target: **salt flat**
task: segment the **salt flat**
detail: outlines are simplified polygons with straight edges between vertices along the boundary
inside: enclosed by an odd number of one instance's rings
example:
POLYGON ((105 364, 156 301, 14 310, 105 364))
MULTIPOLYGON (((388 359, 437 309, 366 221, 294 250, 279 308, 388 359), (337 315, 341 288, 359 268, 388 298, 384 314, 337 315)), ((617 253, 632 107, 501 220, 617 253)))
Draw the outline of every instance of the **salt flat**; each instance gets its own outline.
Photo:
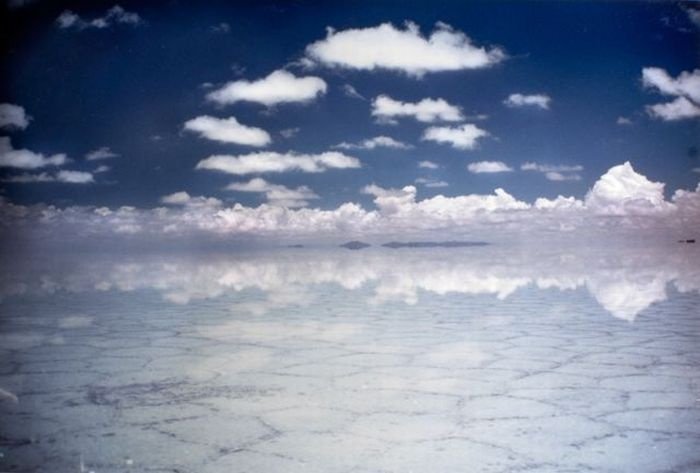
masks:
POLYGON ((693 247, 657 250, 531 252, 496 248, 369 250, 352 252, 341 249, 282 249, 222 254, 67 255, 30 259, 15 267, 5 255, 1 279, 0 384, 1 471, 188 472, 515 472, 691 472, 700 470, 700 253, 693 247))

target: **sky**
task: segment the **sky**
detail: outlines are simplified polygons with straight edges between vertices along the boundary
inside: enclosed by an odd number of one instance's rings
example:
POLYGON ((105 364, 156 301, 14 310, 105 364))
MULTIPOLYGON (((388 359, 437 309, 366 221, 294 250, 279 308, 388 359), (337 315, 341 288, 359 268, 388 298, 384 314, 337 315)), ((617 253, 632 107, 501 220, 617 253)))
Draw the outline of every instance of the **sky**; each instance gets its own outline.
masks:
POLYGON ((300 2, 77 2, 6 0, 2 7, 2 81, 0 85, 0 230, 5 236, 67 234, 90 238, 107 235, 178 238, 188 236, 300 238, 387 235, 513 236, 627 233, 679 238, 695 237, 700 229, 700 129, 700 71, 698 63, 700 8, 696 3, 656 2, 300 2))

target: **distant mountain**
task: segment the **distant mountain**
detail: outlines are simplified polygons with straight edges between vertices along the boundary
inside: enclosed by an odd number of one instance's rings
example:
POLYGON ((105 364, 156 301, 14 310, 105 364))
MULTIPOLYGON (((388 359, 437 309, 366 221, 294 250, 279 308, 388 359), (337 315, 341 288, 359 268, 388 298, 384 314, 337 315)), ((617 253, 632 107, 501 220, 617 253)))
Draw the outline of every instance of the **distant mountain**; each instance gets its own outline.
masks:
POLYGON ((341 247, 352 250, 357 250, 366 248, 372 246, 369 244, 364 242, 358 241, 350 241, 340 245, 340 247, 341 247))
POLYGON ((393 241, 381 245, 381 246, 391 248, 434 248, 438 247, 443 248, 471 247, 476 246, 485 246, 490 244, 486 242, 474 241, 453 241, 435 242, 431 241, 411 242, 399 242, 393 241))

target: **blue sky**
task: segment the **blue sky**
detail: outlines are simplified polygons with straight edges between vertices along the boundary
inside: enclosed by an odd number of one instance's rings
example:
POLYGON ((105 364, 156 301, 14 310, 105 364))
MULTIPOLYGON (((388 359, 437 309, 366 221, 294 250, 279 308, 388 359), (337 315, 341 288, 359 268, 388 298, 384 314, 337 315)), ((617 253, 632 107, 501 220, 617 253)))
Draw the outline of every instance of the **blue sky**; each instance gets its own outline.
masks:
MULTIPOLYGON (((350 201, 371 212, 385 194, 412 184, 417 202, 438 196, 490 195, 500 187, 516 200, 532 204, 538 198, 572 197, 591 207, 590 191, 611 167, 630 161, 636 175, 666 184, 662 196, 670 203, 675 189, 695 190, 699 175, 698 130, 700 71, 696 75, 699 19, 694 4, 631 2, 196 2, 121 2, 117 11, 113 2, 9 2, 3 15, 3 78, 0 103, 21 108, 26 124, 8 123, 0 134, 11 139, 10 149, 65 157, 37 167, 18 166, 11 155, 0 168, 0 187, 4 201, 22 206, 95 207, 152 209, 164 205, 190 205, 181 196, 209 198, 226 208, 237 203, 251 209, 265 203, 291 209, 303 206, 331 211, 350 201), (237 158, 258 153, 279 153, 269 159, 339 153, 348 161, 313 173, 295 168, 280 172, 258 171, 236 174, 197 164, 217 155, 237 158), (324 84, 302 99, 270 105, 273 85, 253 102, 249 94, 230 104, 210 97, 228 84, 261 81, 277 71, 297 81, 314 78, 324 84), (382 95, 407 115, 381 116, 377 100, 382 95), (387 30, 398 38, 399 54, 381 52, 387 30), (684 101, 682 110, 655 112, 652 106, 684 101), (451 48, 431 41, 433 33, 461 43, 451 48), (224 128, 225 142, 210 138, 213 127, 224 128), (250 133, 257 134, 256 144, 242 144, 240 134, 250 133), (90 160, 88 154, 101 149, 114 156, 90 160), (437 106, 443 114, 419 117, 429 106, 437 106), (196 117, 212 117, 208 123, 187 127, 196 117), (356 61, 369 54, 373 67, 364 67, 356 61), (477 63, 458 64, 462 52, 477 63), (438 64, 441 53, 457 54, 438 64), (490 55, 477 65, 479 50, 490 55), (381 146, 389 137, 397 147, 381 146), (420 102, 442 99, 441 105, 420 102), (230 118, 243 127, 231 128, 230 118)), ((659 203, 655 196, 635 188, 618 195, 621 200, 659 203)), ((304 95, 302 83, 293 83, 288 93, 304 95)))

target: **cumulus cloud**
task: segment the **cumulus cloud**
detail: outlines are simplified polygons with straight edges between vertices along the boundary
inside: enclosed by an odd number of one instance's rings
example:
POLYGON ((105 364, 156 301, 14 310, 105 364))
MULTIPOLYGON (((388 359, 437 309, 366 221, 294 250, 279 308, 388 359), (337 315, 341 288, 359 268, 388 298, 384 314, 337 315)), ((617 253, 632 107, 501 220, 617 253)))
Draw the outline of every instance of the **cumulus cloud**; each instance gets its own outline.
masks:
POLYGON ((665 121, 673 121, 699 117, 700 115, 700 107, 696 104, 684 97, 679 97, 670 102, 651 105, 646 108, 648 114, 653 117, 661 119, 665 121))
POLYGON ((31 119, 26 113, 23 107, 21 106, 8 103, 2 103, 0 106, 0 129, 24 129, 28 126, 31 119))
POLYGON ((99 166, 93 170, 93 174, 95 174, 107 172, 111 170, 111 169, 109 166, 105 165, 101 165, 99 166))
POLYGON ((306 186, 300 186, 294 189, 278 184, 271 183, 261 178, 254 178, 247 182, 235 182, 228 185, 224 190, 258 193, 264 194, 269 204, 290 208, 305 207, 309 205, 309 200, 319 198, 319 196, 306 186))
POLYGON ((421 139, 424 141, 434 141, 438 143, 446 143, 457 149, 470 150, 477 148, 479 139, 488 136, 488 132, 472 124, 464 124, 464 125, 453 127, 430 127, 426 129, 421 139))
POLYGON ((468 164, 467 169, 472 173, 493 173, 512 172, 513 169, 501 161, 481 161, 468 164))
POLYGON ((273 72, 266 77, 255 81, 240 80, 227 83, 222 87, 207 94, 207 99, 221 105, 230 104, 242 101, 253 102, 271 106, 276 104, 297 102, 302 103, 309 102, 326 93, 327 85, 325 81, 318 77, 311 76, 305 77, 297 77, 293 74, 284 70, 278 70, 273 72))
POLYGON ((641 214, 655 213, 667 211, 670 205, 664 198, 664 184, 651 181, 635 171, 629 161, 613 167, 596 182, 585 198, 586 206, 594 210, 596 214, 614 215, 641 214))
POLYGON ((105 12, 104 16, 88 20, 84 19, 75 13, 69 10, 62 12, 56 20, 58 27, 62 29, 72 29, 81 30, 93 28, 96 29, 104 29, 116 24, 124 24, 132 26, 136 26, 142 23, 142 20, 137 13, 129 12, 118 5, 116 5, 105 12))
POLYGON ((415 23, 407 22, 404 29, 396 28, 392 23, 384 23, 375 27, 348 29, 339 31, 329 28, 325 39, 317 41, 306 47, 306 60, 328 66, 371 71, 378 69, 385 69, 399 71, 414 77, 420 77, 429 72, 450 71, 483 68, 496 64, 505 58, 505 52, 499 48, 476 47, 463 32, 455 30, 447 24, 438 23, 429 38, 424 36, 415 23))
POLYGON ((533 171, 541 173, 549 180, 554 181, 576 181, 581 180, 581 176, 578 173, 583 170, 583 166, 579 165, 555 165, 541 164, 534 162, 526 162, 521 165, 520 169, 524 171, 533 171))
POLYGON ((653 88, 664 95, 679 96, 684 96, 689 98, 696 102, 700 102, 700 68, 690 72, 684 71, 680 73, 678 77, 674 78, 669 75, 667 71, 661 68, 653 67, 647 67, 642 69, 642 79, 644 87, 653 88))
POLYGON ((238 175, 261 173, 296 171, 311 173, 323 172, 329 169, 348 169, 362 167, 358 159, 339 152, 326 152, 318 154, 302 154, 291 152, 286 153, 272 152, 258 152, 244 155, 233 156, 227 155, 215 155, 201 161, 196 165, 196 169, 213 170, 238 175))
POLYGON ((436 163, 432 161, 427 160, 423 160, 418 163, 418 167, 420 168, 429 169, 438 169, 440 166, 436 163))
POLYGON ((400 117, 412 117, 421 122, 425 122, 446 121, 451 122, 462 121, 464 117, 459 107, 450 104, 442 98, 437 99, 427 98, 415 103, 397 101, 385 95, 380 95, 373 100, 371 114, 381 123, 395 123, 395 118, 400 117))
POLYGON ((90 161, 97 160, 107 159, 116 157, 120 156, 108 147, 101 147, 97 149, 90 152, 85 155, 86 160, 90 161))
POLYGON ((160 202, 167 205, 179 206, 200 207, 217 208, 221 206, 222 202, 218 199, 210 197, 200 196, 196 196, 194 197, 185 191, 180 191, 161 197, 160 202))
POLYGON ((404 150, 413 148, 412 145, 399 141, 387 136, 378 136, 373 138, 364 140, 357 143, 353 143, 343 142, 334 146, 335 148, 348 149, 369 149, 369 150, 381 147, 387 148, 400 149, 404 150))
POLYGON ((94 183, 94 177, 92 173, 88 172, 65 170, 61 170, 54 174, 44 172, 32 174, 33 173, 25 173, 8 177, 3 179, 3 182, 20 183, 34 183, 55 182, 73 184, 87 184, 94 183))
POLYGON ((528 239, 539 243, 545 239, 600 242, 606 245, 613 241, 625 242, 642 239, 672 242, 695 234, 700 226, 700 186, 693 190, 676 190, 670 199, 664 199, 664 183, 653 182, 635 171, 628 162, 609 169, 593 186, 583 199, 561 196, 552 199, 541 197, 531 203, 517 199, 502 188, 489 194, 441 195, 419 200, 416 187, 408 186, 398 189, 387 189, 374 185, 365 187, 364 191, 374 196, 374 208, 366 209, 355 203, 345 203, 333 209, 307 208, 293 209, 265 203, 253 208, 237 204, 225 206, 217 199, 184 195, 171 199, 172 205, 150 209, 73 206, 61 208, 42 204, 21 206, 0 198, 0 232, 7 234, 29 228, 32 236, 53 239, 58 235, 74 238, 80 236, 93 238, 97 235, 128 235, 160 242, 165 238, 196 235, 228 241, 237 236, 248 236, 277 238, 295 236, 312 239, 383 236, 393 238, 399 235, 405 238, 451 239, 518 240, 528 239))
POLYGON ((654 67, 647 67, 642 69, 642 82, 644 86, 655 90, 663 95, 677 97, 669 102, 647 106, 646 110, 650 116, 667 121, 672 121, 693 118, 700 116, 700 75, 700 68, 691 72, 683 71, 674 79, 665 69, 654 67))
POLYGON ((536 94, 526 95, 519 93, 514 93, 504 100, 504 104, 509 107, 534 107, 544 109, 549 109, 549 105, 551 101, 550 97, 544 94, 536 94))
POLYGON ((260 128, 247 126, 239 123, 235 117, 231 117, 224 119, 204 115, 187 121, 184 125, 184 129, 190 131, 198 133, 201 136, 208 139, 225 143, 232 143, 250 146, 259 147, 268 145, 271 141, 270 135, 264 130, 260 128))
POLYGON ((438 188, 447 187, 450 185, 446 182, 441 180, 437 180, 428 178, 417 178, 414 182, 425 187, 430 188, 438 188))
POLYGON ((65 154, 57 154, 47 157, 40 153, 36 153, 26 149, 13 149, 9 137, 0 137, 0 167, 7 167, 25 169, 34 169, 49 166, 60 166, 66 163, 67 159, 65 154))

